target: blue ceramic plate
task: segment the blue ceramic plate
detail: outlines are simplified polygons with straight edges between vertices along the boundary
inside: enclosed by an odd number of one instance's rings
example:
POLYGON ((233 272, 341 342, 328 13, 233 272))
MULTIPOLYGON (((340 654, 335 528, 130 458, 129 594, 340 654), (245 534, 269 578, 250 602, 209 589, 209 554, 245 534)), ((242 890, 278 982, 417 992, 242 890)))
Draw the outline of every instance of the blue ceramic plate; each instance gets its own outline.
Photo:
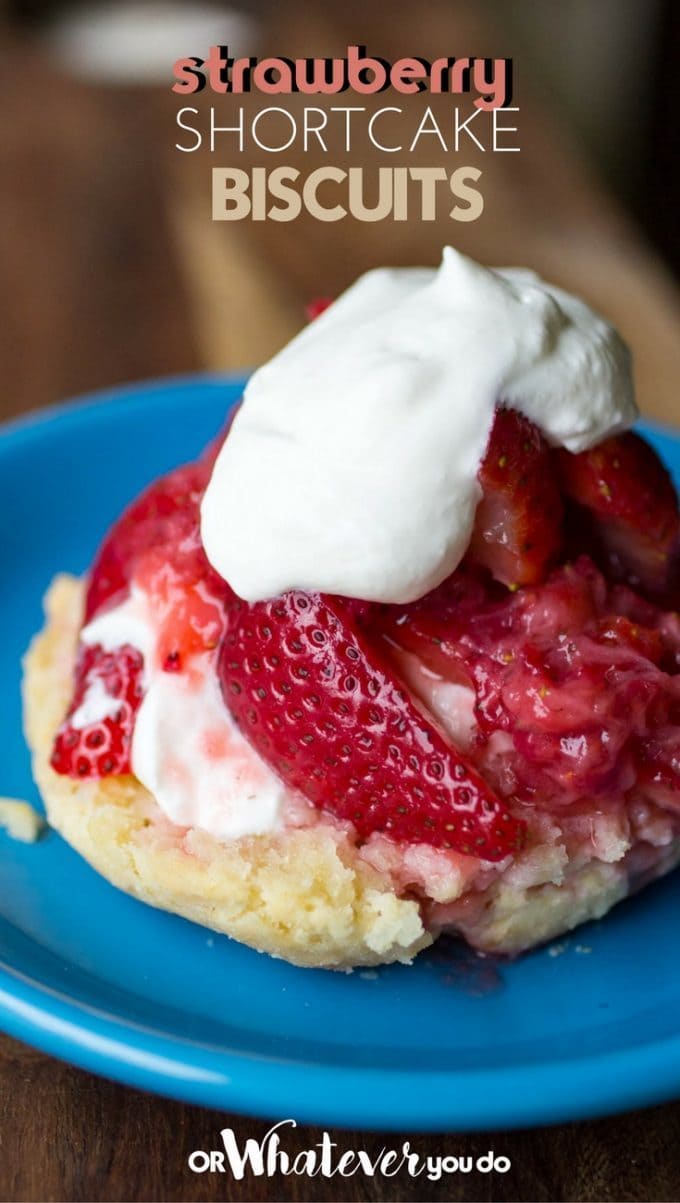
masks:
MULTIPOLYGON (((294 969, 122 895, 100 878, 54 833, 28 847, 0 834, 0 1023, 9 1033, 71 1062, 127 1083, 224 1109, 323 1123, 415 1130, 498 1128, 579 1118, 652 1103, 680 1094, 680 874, 663 881, 561 944, 497 967, 452 947, 423 955, 413 965, 347 975, 294 969)), ((199 378, 149 384, 102 396, 7 427, 0 436, 0 681, 0 793, 38 801, 21 732, 19 688, 21 654, 41 621, 41 596, 56 570, 83 571, 100 537, 125 503, 151 478, 197 453, 220 426, 243 381, 199 378)), ((680 437, 656 431, 651 436, 680 478, 680 437)))

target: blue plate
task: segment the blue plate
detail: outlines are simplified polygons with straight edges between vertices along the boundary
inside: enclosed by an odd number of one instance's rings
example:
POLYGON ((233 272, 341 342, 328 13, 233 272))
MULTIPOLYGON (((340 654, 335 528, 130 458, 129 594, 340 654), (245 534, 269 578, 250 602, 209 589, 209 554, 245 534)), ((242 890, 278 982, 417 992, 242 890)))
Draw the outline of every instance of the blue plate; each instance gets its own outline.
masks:
MULTIPOLYGON (((680 1094, 680 875, 659 883, 554 948, 538 951, 513 964, 495 966, 451 945, 420 957, 415 964, 347 975, 295 969, 132 900, 101 880, 55 833, 28 847, 0 834, 0 1023, 9 1033, 71 1062, 127 1083, 219 1108, 327 1124, 418 1130, 499 1128, 580 1118, 656 1102, 680 1094)), ((1 793, 38 801, 21 732, 19 658, 41 621, 40 598, 56 570, 84 570, 102 533, 124 504, 152 477, 197 453, 220 426, 243 381, 198 378, 148 384, 99 397, 6 427, 0 438, 0 669, 1 793)), ((680 477, 680 438, 655 430, 651 438, 680 477)))

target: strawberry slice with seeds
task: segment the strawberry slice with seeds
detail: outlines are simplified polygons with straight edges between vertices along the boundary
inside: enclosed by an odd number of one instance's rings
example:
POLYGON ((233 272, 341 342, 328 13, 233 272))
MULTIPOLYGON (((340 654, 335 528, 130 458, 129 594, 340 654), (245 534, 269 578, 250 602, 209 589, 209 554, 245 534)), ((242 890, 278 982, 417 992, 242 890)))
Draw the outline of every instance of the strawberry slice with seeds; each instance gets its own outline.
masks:
POLYGON ((552 465, 552 453, 541 433, 534 424, 514 410, 498 407, 484 459, 478 474, 483 493, 477 512, 469 553, 475 562, 486 567, 497 580, 510 587, 537 584, 545 579, 549 569, 557 559, 562 545, 563 505, 552 465))
POLYGON ((144 558, 161 550, 164 561, 170 563, 182 577, 203 582, 215 596, 223 596, 229 589, 209 565, 201 544, 199 526, 199 505, 212 471, 212 458, 208 455, 198 461, 179 468, 155 481, 129 506, 111 528, 98 552, 90 573, 85 608, 85 621, 89 622, 100 611, 124 600, 128 593, 131 582, 144 558))
POLYGON ((81 779, 105 777, 130 773, 130 750, 135 715, 143 695, 142 677, 143 659, 141 653, 127 644, 113 652, 106 651, 99 645, 81 645, 76 666, 74 695, 68 712, 56 735, 51 760, 52 767, 60 774, 81 779))
POLYGON ((225 702, 258 752, 289 786, 304 793, 315 805, 353 823, 362 839, 380 831, 397 840, 429 844, 496 861, 520 849, 525 825, 510 813, 476 772, 423 714, 398 682, 385 654, 366 632, 362 608, 335 597, 293 592, 273 600, 252 605, 237 601, 229 609, 218 669, 225 702))
POLYGON ((586 515, 590 526, 594 528, 602 556, 613 575, 654 595, 666 597, 672 604, 680 582, 680 519, 676 492, 670 476, 654 450, 642 437, 631 431, 604 441, 588 451, 574 455, 560 449, 557 455, 563 491, 578 507, 576 517, 586 515))
MULTIPOLYGON (((179 672, 194 653, 216 649, 224 627, 224 599, 234 595, 209 565, 200 541, 199 504, 214 463, 214 448, 196 463, 180 468, 157 480, 128 508, 110 530, 99 551, 90 574, 85 609, 85 623, 104 610, 125 601, 133 581, 145 592, 157 636, 156 654, 164 671, 179 672)), ((81 644, 75 669, 74 692, 69 711, 55 739, 51 763, 57 773, 80 777, 103 777, 130 773, 130 749, 134 720, 143 692, 141 653, 128 645, 111 652, 81 644), (101 710, 96 722, 87 721, 87 700, 94 690, 101 710)))
POLYGON ((223 601, 232 594, 228 587, 209 565, 200 540, 199 505, 213 465, 209 456, 195 463, 178 469, 152 484, 128 509, 111 529, 98 553, 90 575, 85 610, 85 622, 89 621, 101 610, 124 600, 134 579, 147 594, 159 636, 159 657, 168 671, 178 671, 186 657, 198 651, 215 649, 223 629, 223 601))

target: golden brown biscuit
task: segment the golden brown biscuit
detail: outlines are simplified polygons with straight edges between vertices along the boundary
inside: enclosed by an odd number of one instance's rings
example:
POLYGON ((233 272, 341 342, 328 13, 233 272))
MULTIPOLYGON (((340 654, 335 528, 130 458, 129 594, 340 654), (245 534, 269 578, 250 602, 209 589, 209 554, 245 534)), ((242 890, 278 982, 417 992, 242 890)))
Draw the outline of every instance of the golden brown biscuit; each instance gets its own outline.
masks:
MULTIPOLYGON (((69 703, 76 643, 81 618, 83 587, 77 579, 61 575, 53 582, 46 600, 47 623, 30 648, 25 661, 24 698, 27 737, 32 748, 34 771, 52 826, 110 882, 147 903, 181 915, 270 954, 303 966, 346 968, 398 961, 406 962, 430 943, 444 922, 486 950, 512 954, 560 935, 586 920, 601 916, 638 884, 637 849, 623 846, 607 859, 570 860, 559 841, 526 850, 505 873, 499 870, 480 893, 451 885, 445 904, 427 910, 432 931, 428 931, 418 902, 397 896, 388 874, 371 865, 333 822, 222 843, 202 831, 176 827, 164 816, 147 790, 133 777, 80 782, 54 773, 49 764, 53 737, 69 703)), ((680 841, 655 849, 646 846, 645 880, 665 872, 680 860, 680 841)))
POLYGON ((416 902, 398 899, 374 870, 359 861, 349 841, 331 827, 320 826, 269 836, 249 836, 224 845, 203 832, 175 827, 164 817, 149 793, 132 777, 81 782, 56 774, 48 765, 53 738, 69 702, 75 649, 82 611, 82 586, 75 578, 60 575, 53 583, 46 601, 48 622, 26 655, 24 691, 26 733, 33 752, 34 773, 44 799, 50 823, 111 883, 149 904, 178 914, 298 965, 343 967, 409 960, 432 940, 423 927, 416 902))

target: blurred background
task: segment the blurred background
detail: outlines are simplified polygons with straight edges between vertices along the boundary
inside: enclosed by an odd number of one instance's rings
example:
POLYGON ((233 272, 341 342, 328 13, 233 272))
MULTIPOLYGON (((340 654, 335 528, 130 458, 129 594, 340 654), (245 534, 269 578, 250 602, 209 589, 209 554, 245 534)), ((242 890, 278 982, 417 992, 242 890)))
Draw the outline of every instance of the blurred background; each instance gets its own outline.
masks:
MULTIPOLYGON (((1 418, 85 391, 155 374, 250 368, 270 355, 303 324, 305 302, 318 295, 335 295, 361 271, 380 264, 436 263, 446 241, 490 264, 526 264, 582 294, 616 322, 633 345, 640 398, 647 413, 680 422, 679 180, 677 146, 680 7, 675 0, 390 0, 243 0, 239 3, 173 3, 168 0, 0 0, 3 88, 0 109, 0 283, 4 300, 0 337, 1 418), (512 56, 521 154, 449 154, 428 144, 404 162, 452 168, 468 162, 481 167, 485 210, 479 221, 461 225, 443 214, 437 222, 323 223, 304 216, 290 223, 212 222, 210 167, 291 164, 306 172, 321 162, 394 165, 360 144, 350 157, 336 144, 325 157, 293 148, 280 157, 258 151, 179 154, 174 116, 182 104, 219 105, 226 118, 241 103, 249 113, 278 101, 258 94, 221 98, 207 91, 185 100, 171 92, 173 60, 221 42, 238 54, 343 55, 350 41, 391 60, 406 54, 512 56)), ((430 98, 381 95, 342 103, 397 104, 418 114, 430 98)), ((445 124, 456 97, 431 100, 445 124)), ((280 99, 291 111, 300 110, 305 97, 280 99)))

